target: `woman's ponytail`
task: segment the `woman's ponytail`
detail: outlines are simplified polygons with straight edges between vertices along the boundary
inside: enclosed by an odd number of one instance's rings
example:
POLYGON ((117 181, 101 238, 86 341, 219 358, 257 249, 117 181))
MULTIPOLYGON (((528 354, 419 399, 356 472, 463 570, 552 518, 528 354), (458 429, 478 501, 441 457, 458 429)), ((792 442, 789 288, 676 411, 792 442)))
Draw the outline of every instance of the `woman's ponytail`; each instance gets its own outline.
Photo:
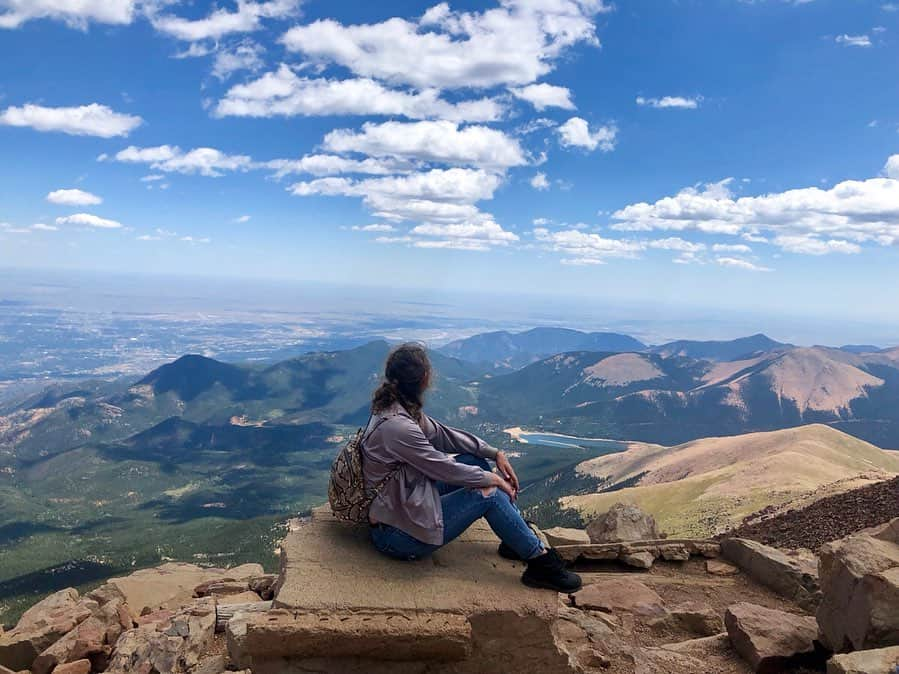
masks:
POLYGON ((430 383, 431 373, 431 364, 424 347, 418 344, 411 343, 401 345, 393 350, 388 357, 385 367, 385 379, 375 391, 372 398, 372 412, 377 413, 387 409, 398 402, 415 420, 420 422, 423 404, 423 394, 430 383))

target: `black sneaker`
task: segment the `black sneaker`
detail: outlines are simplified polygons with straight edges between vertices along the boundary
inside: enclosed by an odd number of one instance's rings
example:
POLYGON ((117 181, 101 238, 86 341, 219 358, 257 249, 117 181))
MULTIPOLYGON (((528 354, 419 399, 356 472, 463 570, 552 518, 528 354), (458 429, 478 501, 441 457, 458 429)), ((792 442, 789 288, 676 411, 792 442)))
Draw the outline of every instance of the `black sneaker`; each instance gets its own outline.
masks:
POLYGON ((582 587, 582 581, 579 575, 567 570, 564 563, 555 550, 551 548, 544 554, 527 561, 527 567, 522 576, 522 582, 529 587, 550 589, 558 592, 571 593, 576 592, 582 587))

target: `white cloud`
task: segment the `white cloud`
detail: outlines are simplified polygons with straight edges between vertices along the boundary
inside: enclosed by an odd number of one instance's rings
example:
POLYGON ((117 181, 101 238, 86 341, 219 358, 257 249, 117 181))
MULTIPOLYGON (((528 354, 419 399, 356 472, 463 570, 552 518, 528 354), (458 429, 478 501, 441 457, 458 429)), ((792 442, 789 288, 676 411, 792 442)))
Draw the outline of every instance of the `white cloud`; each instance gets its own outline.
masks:
POLYGON ((115 112, 107 106, 95 104, 76 107, 61 107, 53 108, 30 104, 19 107, 9 107, 0 114, 0 124, 19 127, 29 127, 41 132, 60 132, 72 135, 86 135, 107 138, 126 136, 144 121, 140 117, 115 112))
POLYGON ((649 248, 676 251, 684 253, 697 253, 706 250, 706 245, 699 242, 690 242, 678 237, 673 237, 664 239, 650 241, 648 244, 649 248))
POLYGON ((248 222, 252 219, 250 215, 241 215, 233 220, 234 223, 239 224, 243 224, 248 222))
POLYGON ((844 240, 823 240, 810 235, 789 236, 783 235, 775 238, 773 243, 788 252, 809 255, 826 255, 831 253, 856 254, 861 252, 861 246, 844 240))
POLYGON ((561 253, 567 257, 562 260, 563 264, 602 264, 609 258, 636 258, 645 248, 645 244, 640 242, 606 238, 598 234, 574 230, 552 231, 542 227, 534 228, 533 234, 536 240, 551 250, 561 253))
POLYGON ((151 175, 147 175, 140 178, 141 182, 149 183, 163 181, 167 178, 163 175, 153 174, 151 175))
POLYGON ((592 151, 598 148, 604 152, 609 152, 615 149, 617 133, 617 128, 613 125, 602 126, 591 132, 587 121, 578 117, 572 117, 557 129, 560 136, 560 142, 563 147, 581 147, 592 151))
POLYGON ((899 180, 893 178, 899 166, 899 159, 892 157, 885 166, 884 173, 890 177, 844 181, 828 189, 813 187, 797 189, 751 197, 736 198, 729 190, 727 181, 706 186, 704 190, 688 188, 671 197, 666 197, 653 203, 640 203, 626 206, 613 214, 613 229, 633 231, 699 231, 707 233, 738 235, 749 241, 767 242, 765 234, 773 235, 775 245, 789 246, 797 251, 818 254, 825 249, 829 252, 855 252, 851 244, 891 245, 899 241, 899 180), (787 237, 804 237, 805 245, 798 245, 796 239, 787 237))
POLYGON ((748 254, 752 254, 752 249, 748 246, 744 244, 713 244, 712 250, 717 253, 725 253, 748 254))
POLYGON ((81 225, 94 228, 107 229, 114 229, 123 228, 122 224, 116 221, 102 218, 92 214, 84 213, 78 213, 73 215, 56 218, 56 225, 81 225))
POLYGON ((520 240, 517 235, 506 230, 488 218, 473 222, 439 224, 435 223, 427 223, 416 226, 409 232, 413 235, 428 237, 428 239, 415 244, 420 247, 454 248, 463 246, 468 250, 483 250, 496 245, 505 246, 520 240))
POLYGON ((767 267, 758 265, 752 262, 741 258, 727 257, 717 257, 716 262, 721 266, 735 268, 749 271, 764 272, 774 271, 767 267))
MULTIPOLYGON (((255 72, 259 71, 264 65, 263 55, 265 50, 262 46, 250 40, 244 40, 238 44, 230 47, 223 48, 215 52, 215 57, 212 72, 213 76, 223 81, 236 72, 244 70, 255 72)), ((191 47, 195 46, 195 42, 191 47)))
POLYGON ((58 231, 58 227, 53 225, 49 225, 44 223, 36 223, 31 226, 31 230, 42 231, 58 231))
POLYGON ((868 48, 872 46, 872 43, 868 35, 852 35, 845 34, 835 37, 836 42, 845 46, 868 48))
POLYGON ((279 178, 290 174, 308 174, 316 176, 329 176, 355 173, 377 175, 384 175, 411 172, 417 165, 407 161, 389 158, 377 159, 372 158, 358 159, 352 159, 335 155, 317 154, 310 155, 294 160, 281 159, 264 162, 264 166, 276 171, 275 175, 279 178))
POLYGON ((368 232, 387 233, 396 231, 396 227, 392 225, 381 223, 372 224, 361 226, 354 226, 350 229, 354 231, 368 232))
POLYGON ((416 161, 448 163, 498 170, 526 164, 527 160, 519 142, 500 131, 482 126, 468 126, 461 129, 458 124, 448 121, 424 121, 411 123, 389 122, 381 124, 365 123, 361 132, 346 130, 335 130, 325 136, 323 146, 326 150, 338 153, 360 153, 375 157, 393 157, 416 161))
POLYGON ((61 189, 50 192, 46 197, 46 200, 55 204, 84 206, 101 204, 103 200, 98 196, 88 192, 77 189, 61 189))
POLYGON ((899 181, 899 154, 889 157, 884 168, 884 174, 888 177, 899 181))
POLYGON ((211 239, 207 237, 198 238, 191 236, 182 236, 179 240, 183 242, 194 244, 207 244, 211 243, 211 239))
POLYGON ((152 169, 165 172, 174 172, 186 174, 198 174, 210 177, 217 177, 228 171, 245 171, 257 167, 249 156, 241 155, 229 155, 213 148, 198 148, 185 152, 176 146, 163 145, 154 147, 141 148, 132 145, 117 153, 113 158, 120 162, 149 164, 152 169))
POLYGON ((666 96, 659 98, 649 98, 638 96, 636 100, 637 105, 650 107, 660 109, 676 108, 683 109, 697 109, 701 101, 701 97, 666 96))
POLYGON ((579 43, 598 45, 593 20, 596 14, 610 10, 601 0, 499 0, 499 6, 482 12, 460 12, 452 10, 446 2, 433 6, 416 22, 394 17, 378 24, 347 25, 328 19, 293 28, 283 36, 282 41, 288 50, 304 54, 310 59, 342 65, 357 75, 421 88, 436 87, 440 89, 531 84, 553 69, 555 60, 568 48, 579 43))
POLYGON ((429 88, 414 93, 387 88, 374 80, 366 78, 345 79, 307 78, 298 76, 286 65, 282 64, 277 71, 267 73, 253 82, 233 86, 216 106, 215 113, 218 117, 233 116, 260 117, 287 116, 364 115, 402 116, 414 119, 439 118, 455 121, 496 121, 503 115, 503 106, 495 100, 487 98, 450 103, 440 97, 438 89, 429 88))
POLYGON ((62 21, 72 27, 84 29, 92 22, 115 25, 130 24, 134 17, 137 0, 0 0, 0 28, 16 28, 28 21, 38 19, 50 19, 62 21))
POLYGON ((567 88, 544 83, 510 89, 511 93, 517 98, 529 102, 537 111, 542 111, 548 107, 555 107, 563 109, 572 110, 576 108, 571 99, 571 91, 567 88))
POLYGON ((535 189, 539 191, 544 191, 550 189, 550 184, 545 173, 539 172, 533 176, 529 182, 531 186, 535 189))
POLYGON ((297 15, 300 5, 300 0, 270 0, 263 2, 254 2, 247 0, 237 0, 236 10, 218 9, 202 19, 193 20, 171 15, 153 16, 151 20, 156 29, 177 39, 193 42, 210 39, 217 40, 227 35, 252 32, 261 28, 263 19, 284 19, 297 15))

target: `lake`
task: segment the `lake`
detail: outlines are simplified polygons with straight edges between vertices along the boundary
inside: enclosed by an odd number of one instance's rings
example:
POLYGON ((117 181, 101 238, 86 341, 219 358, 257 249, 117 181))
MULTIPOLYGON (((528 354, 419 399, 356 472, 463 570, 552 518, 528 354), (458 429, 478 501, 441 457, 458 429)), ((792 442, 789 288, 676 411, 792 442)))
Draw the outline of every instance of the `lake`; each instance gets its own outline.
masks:
POLYGON ((517 437, 525 443, 549 447, 577 447, 585 449, 599 450, 603 454, 619 453, 627 450, 630 443, 622 441, 592 438, 583 438, 552 433, 522 432, 517 437))

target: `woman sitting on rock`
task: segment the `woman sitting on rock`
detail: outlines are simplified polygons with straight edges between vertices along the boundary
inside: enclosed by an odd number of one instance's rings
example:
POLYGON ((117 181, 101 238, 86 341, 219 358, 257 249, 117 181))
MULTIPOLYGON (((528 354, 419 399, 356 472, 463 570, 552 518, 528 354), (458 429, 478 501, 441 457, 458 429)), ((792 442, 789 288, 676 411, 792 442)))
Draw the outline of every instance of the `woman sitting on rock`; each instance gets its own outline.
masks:
POLYGON ((572 593, 581 587, 581 577, 569 571, 554 550, 545 548, 514 504, 518 490, 518 479, 506 455, 469 433, 444 426, 423 412, 423 396, 431 382, 432 369, 425 348, 415 344, 405 344, 392 351, 386 363, 385 380, 373 394, 372 415, 362 439, 363 468, 367 486, 378 488, 378 493, 370 508, 371 540, 380 552, 396 559, 414 560, 426 557, 464 532, 474 522, 483 516, 501 541, 500 554, 508 558, 524 560, 528 564, 521 581, 528 586, 572 593), (498 472, 491 472, 487 459, 495 461, 498 472), (446 452, 459 453, 455 458, 446 452))

